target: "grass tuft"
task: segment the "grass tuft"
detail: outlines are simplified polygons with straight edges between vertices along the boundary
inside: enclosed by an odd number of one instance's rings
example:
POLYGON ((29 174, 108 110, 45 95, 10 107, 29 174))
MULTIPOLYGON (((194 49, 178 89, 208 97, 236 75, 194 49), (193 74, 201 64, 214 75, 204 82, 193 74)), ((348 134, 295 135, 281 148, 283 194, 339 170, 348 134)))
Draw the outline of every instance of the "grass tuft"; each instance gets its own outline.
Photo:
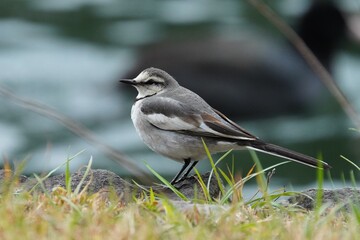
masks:
MULTIPOLYGON (((227 171, 217 168, 218 160, 213 162, 213 175, 219 178, 217 182, 225 183, 223 195, 218 199, 212 199, 207 183, 201 177, 200 173, 195 169, 201 191, 205 193, 205 200, 192 201, 196 204, 179 207, 177 203, 155 193, 152 188, 143 190, 143 194, 133 198, 131 202, 124 204, 120 196, 104 197, 101 192, 90 194, 86 192, 86 186, 80 191, 85 178, 91 176, 92 157, 86 167, 84 177, 75 189, 71 189, 71 182, 69 166, 64 167, 67 178, 65 188, 59 188, 41 193, 35 191, 14 193, 17 186, 16 179, 11 178, 3 190, 0 195, 0 239, 18 239, 21 231, 21 239, 281 239, 358 239, 360 226, 360 205, 351 204, 347 212, 342 209, 347 203, 339 204, 329 210, 322 202, 319 194, 315 200, 316 206, 314 211, 306 211, 290 205, 286 207, 275 202, 277 198, 285 196, 291 196, 299 193, 293 192, 285 192, 281 189, 270 193, 268 187, 273 169, 288 162, 279 163, 267 168, 263 169, 257 156, 251 153, 255 163, 246 176, 240 179, 234 175, 233 167, 228 167, 227 171), (256 179, 261 196, 254 195, 252 199, 245 201, 241 192, 244 185, 251 179, 256 179)), ((175 192, 185 201, 189 200, 166 180, 147 165, 150 171, 164 184, 175 192)), ((317 180, 319 187, 323 185, 324 172, 318 172, 317 180)), ((52 171, 43 178, 37 177, 40 188, 45 178, 54 173, 52 171)), ((71 158, 64 164, 70 164, 71 158)))

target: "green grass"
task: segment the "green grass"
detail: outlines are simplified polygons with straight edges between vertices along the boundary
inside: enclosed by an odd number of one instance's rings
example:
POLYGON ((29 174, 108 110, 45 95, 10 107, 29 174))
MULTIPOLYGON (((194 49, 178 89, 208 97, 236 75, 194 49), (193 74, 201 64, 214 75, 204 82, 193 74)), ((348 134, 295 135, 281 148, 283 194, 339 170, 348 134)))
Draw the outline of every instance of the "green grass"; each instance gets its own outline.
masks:
MULTIPOLYGON (((195 205, 186 210, 181 210, 176 207, 173 202, 163 197, 157 196, 151 189, 138 197, 134 197, 131 203, 126 204, 110 191, 104 191, 90 195, 84 191, 79 191, 80 185, 75 189, 71 189, 69 167, 70 161, 74 157, 69 157, 65 164, 66 188, 55 188, 52 192, 40 193, 33 191, 14 194, 18 184, 14 179, 4 182, 0 197, 0 239, 176 239, 309 239, 358 239, 360 232, 360 211, 359 206, 354 206, 349 212, 339 211, 340 205, 331 209, 325 208, 317 198, 314 211, 307 211, 291 206, 285 207, 274 201, 280 196, 286 196, 294 193, 280 191, 268 192, 268 186, 271 176, 265 174, 273 168, 287 162, 280 163, 267 169, 263 169, 255 153, 251 151, 255 164, 246 176, 241 179, 235 180, 232 167, 222 170, 216 167, 218 162, 211 158, 215 178, 219 184, 226 183, 226 187, 222 188, 223 196, 212 200, 209 193, 208 183, 203 181, 200 174, 195 171, 199 179, 201 190, 206 192, 205 199, 195 201, 195 205), (253 177, 257 180, 259 191, 252 199, 245 201, 242 196, 242 189, 245 183, 253 177), (213 206, 212 210, 206 212, 203 208, 204 204, 213 206)), ((149 166, 147 167, 158 177, 164 185, 172 186, 149 166)), ((323 177, 323 172, 318 171, 318 185, 322 187, 323 177)), ((90 161, 84 172, 89 172, 91 165, 90 161)), ((38 177, 40 187, 44 178, 38 177)), ((321 191, 317 197, 321 198, 321 191)))
POLYGON ((105 196, 101 193, 90 195, 84 193, 76 195, 70 194, 64 189, 59 188, 47 195, 43 194, 33 195, 26 193, 15 195, 11 193, 3 193, 0 200, 0 239, 53 239, 239 239, 243 238, 260 239, 355 239, 359 236, 360 222, 359 214, 331 211, 327 213, 322 212, 318 215, 313 212, 306 212, 292 208, 271 207, 270 205, 255 207, 238 202, 218 211, 205 213, 195 208, 191 211, 180 212, 167 199, 158 199, 153 196, 135 200, 127 205, 122 204, 116 197, 105 196))

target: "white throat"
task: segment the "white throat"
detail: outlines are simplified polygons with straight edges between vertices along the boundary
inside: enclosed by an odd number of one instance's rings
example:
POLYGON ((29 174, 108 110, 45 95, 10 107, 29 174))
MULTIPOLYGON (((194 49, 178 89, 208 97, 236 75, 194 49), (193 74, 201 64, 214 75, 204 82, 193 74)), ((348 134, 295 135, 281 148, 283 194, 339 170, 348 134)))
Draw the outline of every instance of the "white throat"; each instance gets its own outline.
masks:
POLYGON ((138 101, 138 99, 142 99, 144 98, 153 96, 160 92, 161 91, 155 91, 152 89, 146 89, 142 87, 136 87, 136 88, 138 92, 138 94, 136 98, 138 101))

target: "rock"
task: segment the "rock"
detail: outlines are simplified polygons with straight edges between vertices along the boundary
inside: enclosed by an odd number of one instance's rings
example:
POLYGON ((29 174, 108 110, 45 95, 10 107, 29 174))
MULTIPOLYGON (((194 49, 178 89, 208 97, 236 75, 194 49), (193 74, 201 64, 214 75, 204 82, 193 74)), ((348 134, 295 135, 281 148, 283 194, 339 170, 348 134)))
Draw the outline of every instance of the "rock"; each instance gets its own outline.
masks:
MULTIPOLYGON (((92 170, 83 180, 84 171, 79 171, 71 174, 71 188, 73 191, 80 185, 80 192, 86 187, 87 193, 99 193, 107 198, 109 191, 113 190, 121 199, 125 203, 130 201, 134 194, 139 195, 145 190, 152 188, 155 193, 166 196, 171 202, 173 206, 184 212, 192 212, 196 207, 196 211, 210 213, 223 208, 221 207, 207 204, 199 206, 203 204, 195 204, 190 201, 196 199, 200 200, 206 198, 199 183, 197 176, 191 176, 173 186, 186 197, 189 201, 184 201, 168 187, 163 185, 143 186, 139 186, 130 183, 125 180, 111 171, 99 169, 92 170)), ((59 187, 66 188, 65 183, 65 174, 51 176, 42 181, 42 187, 35 178, 30 178, 23 176, 14 176, 13 172, 5 170, 0 170, 0 177, 1 191, 4 191, 6 185, 15 180, 15 187, 14 192, 26 191, 34 188, 36 192, 46 191, 50 192, 59 187)), ((351 204, 355 204, 360 207, 360 190, 355 188, 340 188, 342 189, 324 190, 323 195, 323 202, 329 209, 343 204, 343 208, 347 210, 351 210, 351 204)), ((314 210, 317 189, 310 189, 303 192, 286 200, 284 204, 294 204, 307 210, 314 210)), ((218 198, 221 194, 219 184, 213 176, 210 182, 209 192, 208 195, 213 199, 218 198)), ((204 183, 207 184, 210 173, 206 173, 201 176, 204 183)))
MULTIPOLYGON (((79 190, 83 190, 86 185, 88 193, 94 193, 98 192, 102 189, 112 187, 118 195, 132 190, 133 186, 129 183, 114 173, 107 170, 98 169, 96 170, 92 170, 85 178, 79 190)), ((52 176, 45 180, 44 183, 46 190, 51 191, 56 187, 61 187, 65 188, 65 174, 58 175, 52 176)), ((71 189, 75 190, 81 182, 84 176, 84 172, 83 171, 79 172, 71 173, 71 189)))
MULTIPOLYGON (((83 179, 84 175, 84 171, 81 171, 71 174, 71 189, 74 191, 80 184, 80 192, 86 187, 86 191, 90 193, 107 192, 113 189, 118 196, 122 197, 122 199, 126 201, 130 200, 133 194, 138 195, 144 190, 153 189, 155 193, 164 195, 171 200, 181 200, 172 190, 167 187, 162 185, 146 186, 137 186, 126 181, 122 178, 111 171, 99 169, 94 169, 83 179)), ((19 183, 20 185, 16 192, 29 190, 33 188, 39 192, 46 191, 50 192, 59 187, 66 188, 65 179, 65 174, 61 174, 52 176, 51 176, 43 180, 42 184, 38 184, 38 181, 34 178, 27 178, 21 175, 19 183)), ((185 195, 187 199, 192 199, 196 198, 201 199, 206 198, 196 176, 191 176, 176 184, 175 185, 176 189, 185 195)), ((216 198, 220 193, 220 189, 215 178, 212 178, 210 182, 210 190, 209 194, 211 198, 216 198)), ((13 179, 13 173, 10 172, 10 175, 3 170, 0 170, 0 183, 4 183, 7 178, 13 179)), ((207 173, 201 176, 206 185, 210 174, 210 173, 207 173)))
MULTIPOLYGON (((350 210, 352 205, 356 205, 360 208, 360 190, 355 188, 340 188, 342 189, 327 190, 323 190, 323 196, 322 200, 324 205, 329 209, 343 204, 342 208, 348 211, 350 210)), ((313 210, 315 205, 317 189, 309 189, 304 191, 299 194, 288 199, 288 203, 295 204, 307 210, 313 210)))

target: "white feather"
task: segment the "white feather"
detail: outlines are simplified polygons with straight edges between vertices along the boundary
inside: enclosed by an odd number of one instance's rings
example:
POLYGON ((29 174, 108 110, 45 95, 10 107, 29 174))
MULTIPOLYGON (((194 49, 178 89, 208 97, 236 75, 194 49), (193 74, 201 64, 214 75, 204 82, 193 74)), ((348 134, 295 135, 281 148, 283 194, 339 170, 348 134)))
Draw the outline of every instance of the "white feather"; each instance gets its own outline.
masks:
POLYGON ((157 127, 166 130, 171 130, 175 131, 184 130, 193 130, 197 127, 187 122, 186 123, 183 119, 176 117, 169 117, 162 114, 154 113, 155 114, 150 114, 146 116, 148 121, 157 127))

